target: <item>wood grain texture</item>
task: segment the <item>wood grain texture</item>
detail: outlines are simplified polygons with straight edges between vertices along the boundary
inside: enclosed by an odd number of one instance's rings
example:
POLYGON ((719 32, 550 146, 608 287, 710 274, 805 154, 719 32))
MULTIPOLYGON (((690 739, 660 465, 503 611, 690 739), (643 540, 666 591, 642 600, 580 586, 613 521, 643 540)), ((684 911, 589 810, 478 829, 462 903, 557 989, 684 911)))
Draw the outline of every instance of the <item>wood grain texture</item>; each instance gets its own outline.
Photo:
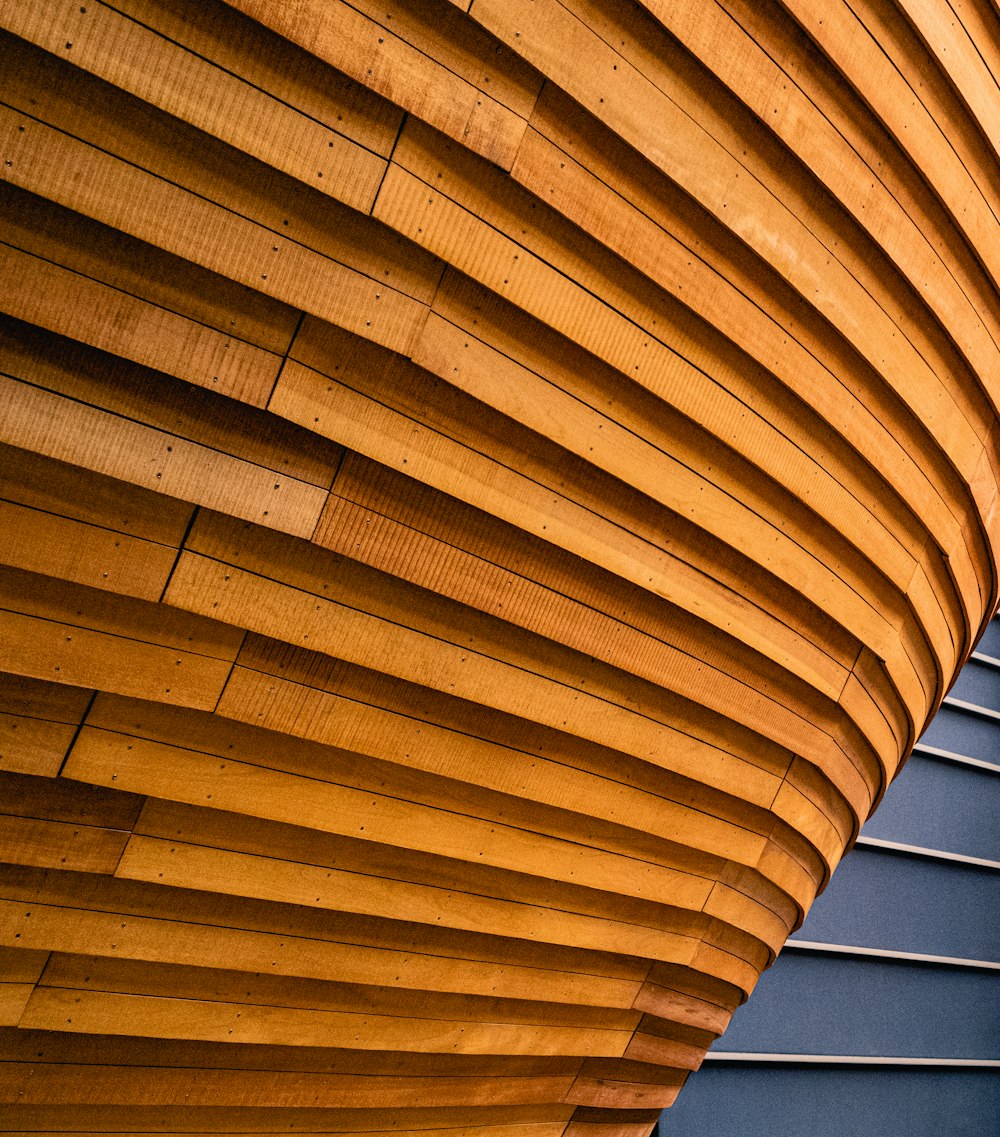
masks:
POLYGON ((202 0, 0 0, 0 1128, 9 1133, 340 1133, 555 1137, 645 1137, 822 889, 934 711, 997 602, 1000 538, 999 31, 988 0, 675 0, 202 0))

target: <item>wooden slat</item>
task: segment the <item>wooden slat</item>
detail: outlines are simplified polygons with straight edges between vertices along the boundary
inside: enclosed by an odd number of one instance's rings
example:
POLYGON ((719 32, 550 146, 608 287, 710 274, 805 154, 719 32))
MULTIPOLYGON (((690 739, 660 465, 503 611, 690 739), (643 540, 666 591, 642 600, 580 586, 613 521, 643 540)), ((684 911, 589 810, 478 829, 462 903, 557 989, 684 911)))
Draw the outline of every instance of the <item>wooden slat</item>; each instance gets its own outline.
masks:
POLYGON ((947 690, 998 596, 1000 453, 997 448, 996 149, 990 137, 1000 46, 979 2, 953 0, 947 20, 922 1, 828 6, 597 0, 162 0, 0 0, 0 211, 6 219, 0 261, 0 837, 0 1129, 14 1133, 288 1132, 556 1137, 644 1137, 806 913, 947 690))

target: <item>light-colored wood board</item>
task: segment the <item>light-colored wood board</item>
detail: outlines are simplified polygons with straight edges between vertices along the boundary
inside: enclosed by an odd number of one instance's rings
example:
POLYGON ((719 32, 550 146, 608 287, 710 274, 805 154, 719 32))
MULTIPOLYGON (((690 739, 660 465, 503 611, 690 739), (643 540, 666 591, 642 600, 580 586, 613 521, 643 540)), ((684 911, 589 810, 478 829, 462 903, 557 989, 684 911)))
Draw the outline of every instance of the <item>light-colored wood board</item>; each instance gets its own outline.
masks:
POLYGON ((885 375, 949 452, 963 439, 973 454, 977 436, 949 393, 912 348, 907 352, 899 335, 892 344, 892 322, 806 224, 754 177, 739 176, 747 171, 711 134, 630 62, 585 25, 576 12, 553 2, 545 5, 488 1, 475 9, 474 17, 535 65, 662 168, 713 215, 744 240, 831 320, 885 375), (577 70, 570 60, 586 54, 594 65, 577 70), (649 123, 657 123, 655 138, 649 123))
POLYGON ((428 36, 441 42, 432 20, 411 17, 406 31, 415 43, 339 0, 333 5, 308 4, 294 13, 268 0, 239 0, 235 7, 402 107, 406 112, 420 116, 503 167, 510 167, 541 79, 509 52, 499 51, 501 66, 496 73, 485 58, 488 40, 480 35, 471 35, 455 20, 448 20, 443 4, 435 4, 437 20, 450 30, 447 50, 452 55, 446 66, 423 50, 428 36), (492 79, 512 73, 513 81, 499 83, 500 96, 494 99, 492 79), (462 46, 471 39, 472 52, 462 46), (500 99, 515 104, 512 110, 500 99))
MULTIPOLYGON (((307 484, 328 489, 341 459, 341 449, 259 410, 198 387, 171 384, 146 369, 67 340, 57 341, 38 329, 13 325, 4 331, 2 342, 8 373, 32 385, 57 393, 307 484)), ((136 534, 177 547, 190 519, 190 511, 147 492, 96 477, 90 480, 93 494, 74 493, 67 469, 23 450, 15 452, 0 452, 0 468, 6 481, 16 486, 10 499, 74 517, 82 509, 81 519, 129 532, 141 525, 149 528, 136 534), (105 501, 110 517, 98 510, 105 501)), ((73 477, 88 477, 79 467, 75 467, 73 477)))
MULTIPOLYGON (((7 63, 12 85, 21 76, 19 100, 34 118, 162 179, 318 254, 353 268, 420 302, 431 299, 440 269, 434 258, 352 209, 268 167, 176 119, 18 40, 19 46, 7 63)), ((245 303, 250 310, 280 310, 280 304, 259 291, 245 303)), ((247 289, 224 279, 219 282, 220 293, 239 294, 247 289)), ((0 52, 7 40, 0 37, 0 52)))
POLYGON ((308 1074, 286 1071, 199 1070, 195 1078, 191 1069, 182 1068, 103 1066, 93 1063, 64 1063, 50 1068, 28 1061, 0 1066, 0 1101, 15 1099, 21 1105, 95 1105, 105 1101, 113 1084, 115 1103, 130 1106, 154 1105, 329 1108, 383 1108, 387 1099, 398 1107, 463 1106, 562 1102, 573 1076, 490 1077, 479 1079, 443 1074, 438 1077, 375 1075, 363 1077, 323 1073, 308 1074))
POLYGON ((375 947, 291 934, 222 927, 158 916, 144 917, 125 912, 99 912, 71 906, 2 900, 0 904, 0 936, 42 956, 48 952, 37 945, 56 945, 62 950, 83 955, 200 966, 211 960, 257 974, 298 976, 310 979, 377 984, 386 990, 405 989, 540 1000, 551 1003, 630 1008, 640 986, 640 981, 558 971, 509 963, 464 960, 408 948, 375 947))
POLYGON ((286 530, 300 536, 311 535, 327 497, 320 488, 171 434, 13 379, 0 378, 0 390, 8 408, 3 441, 64 461, 68 461, 164 494, 286 530))
POLYGON ((761 733, 784 747, 808 749, 814 761, 840 770, 851 764, 843 754, 837 754, 837 725, 821 700, 808 702, 781 689, 781 675, 735 682, 723 671, 713 669, 697 656, 693 658, 554 591, 546 591, 532 581, 484 561, 462 556, 460 550, 395 524, 372 511, 354 507, 331 495, 314 537, 318 544, 483 610, 621 668, 745 724, 767 724, 761 733), (765 700, 769 709, 760 711, 765 700))
MULTIPOLYGON (((127 1127, 139 1137, 176 1130, 201 1137, 220 1132, 265 1133, 277 1126, 288 1128, 294 1124, 303 1132, 328 1137, 352 1129, 378 1137, 385 1137, 392 1132, 416 1133, 438 1125, 433 1137, 444 1137, 449 1131, 464 1130, 472 1118, 476 1126, 475 1137, 479 1137, 479 1126, 484 1130, 482 1137, 501 1137, 511 1124, 523 1126, 529 1137, 560 1137, 573 1106, 558 1105, 552 1106, 481 1106, 468 1108, 441 1108, 380 1110, 287 1108, 273 1107, 262 1117, 253 1107, 209 1107, 77 1106, 27 1107, 17 1122, 31 1127, 28 1131, 38 1132, 47 1129, 71 1131, 72 1124, 83 1125, 97 1137, 109 1137, 127 1127), (397 1126, 412 1127, 401 1131, 397 1126)), ((9 1125, 10 1108, 0 1104, 0 1124, 9 1125)))
POLYGON ((176 557, 176 549, 0 500, 0 561, 14 567, 148 600, 159 600, 176 557))
MULTIPOLYGON (((836 4, 820 23, 817 16, 798 0, 788 4, 789 12, 839 69, 864 95, 891 135, 926 173, 949 212, 951 222, 963 231, 973 247, 987 249, 992 245, 988 234, 996 227, 980 187, 974 183, 967 168, 952 146, 946 143, 940 128, 908 83, 898 60, 888 56, 878 42, 860 23, 859 17, 844 4, 836 4)), ((1000 276, 994 255, 988 255, 985 264, 995 284, 1000 276)))
POLYGON ((0 1026, 17 1026, 29 999, 34 989, 34 983, 23 983, 0 981, 0 1026))
POLYGON ((0 656, 0 667, 32 677, 57 680, 77 686, 97 686, 120 693, 209 709, 217 703, 231 666, 227 661, 149 644, 50 620, 5 611, 0 614, 4 643, 0 656))
POLYGON ((83 872, 114 873, 128 836, 126 832, 60 822, 0 815, 0 834, 5 860, 13 864, 31 865, 44 868, 54 867, 83 872))
POLYGON ((153 31, 148 26, 101 4, 82 10, 80 5, 66 4, 48 12, 10 5, 0 9, 0 18, 7 29, 113 84, 274 167, 341 199, 353 208, 369 210, 386 162, 322 122, 298 112, 266 91, 153 31))
POLYGON ((253 403, 264 404, 277 376, 280 360, 273 355, 105 285, 5 245, 0 245, 1 280, 8 281, 0 294, 0 306, 6 314, 148 367, 253 403))
POLYGON ((41 191, 49 199, 282 302, 344 326, 394 350, 405 351, 422 322, 426 306, 399 291, 242 216, 91 145, 13 110, 0 111, 0 145, 13 139, 11 166, 2 168, 6 179, 28 190, 41 191), (120 192, 111 203, 100 187, 108 181, 118 184, 120 192), (167 219, 180 214, 187 218, 182 231, 170 225, 167 219), (69 168, 86 171, 86 176, 74 180, 63 172, 69 168))
POLYGON ((227 892, 373 916, 441 924, 471 932, 503 927, 508 935, 603 951, 614 951, 672 962, 690 963, 698 943, 687 937, 605 919, 473 896, 456 891, 376 879, 353 873, 195 846, 137 835, 130 840, 115 873, 118 877, 164 883, 178 887, 227 892))
POLYGON ((476 817, 476 799, 470 790, 468 801, 469 816, 368 791, 268 770, 229 759, 221 762, 206 755, 84 727, 64 767, 65 776, 87 782, 296 825, 328 833, 356 836, 385 845, 407 848, 523 873, 534 873, 544 864, 544 876, 594 888, 620 890, 623 876, 630 880, 624 892, 697 911, 705 904, 711 887, 709 881, 637 860, 631 861, 609 854, 476 817))
MULTIPOLYGON (((437 801, 458 809, 471 794, 466 786, 481 787, 477 798, 485 815, 508 824, 541 825, 572 840, 596 843, 667 865, 674 862, 707 879, 725 869, 724 856, 751 865, 765 846, 745 812, 725 814, 725 799, 712 800, 704 789, 696 810, 689 807, 684 787, 631 784, 618 753, 607 755, 608 764, 572 766, 573 748, 564 753, 519 739, 506 732, 507 745, 434 720, 432 706, 414 718, 391 705, 384 707, 266 675, 238 665, 215 716, 180 714, 172 708, 101 695, 89 715, 85 748, 92 728, 136 746, 141 739, 198 753, 218 763, 233 761, 359 787, 395 788, 398 796, 410 801, 437 801), (243 725, 269 718, 273 710, 278 731, 243 725), (573 821, 572 812, 589 817, 586 836, 573 821), (361 754, 372 755, 376 762, 361 762, 361 754), (536 811, 529 802, 553 808, 536 811), (297 709, 293 718, 284 707, 297 709), (524 741, 525 750, 511 744, 524 741)), ((774 821, 763 813, 758 820, 770 831, 774 821)), ((500 721, 496 731, 503 737, 505 722, 500 721)))
POLYGON ((550 1026, 541 1028, 499 1023, 478 1024, 314 1010, 232 1004, 222 1002, 84 991, 69 991, 37 985, 19 1022, 26 1027, 82 1031, 88 1033, 110 1033, 124 1021, 131 1021, 133 1032, 141 1036, 202 1039, 262 1044, 350 1046, 354 1049, 470 1053, 621 1055, 632 1032, 550 1026))
POLYGON ((67 582, 47 579, 45 589, 41 588, 39 579, 32 574, 9 568, 0 568, 0 608, 48 620, 62 621, 75 626, 114 636, 125 637, 187 653, 230 662, 238 656, 244 636, 242 631, 213 620, 127 597, 115 595, 67 582))
MULTIPOLYGON (((627 1008, 600 1008, 570 1004, 553 1007, 538 999, 513 999, 502 994, 494 997, 404 989, 389 991, 373 984, 309 980, 297 977, 251 975, 231 968, 171 966, 136 960, 108 959, 52 952, 40 983, 49 988, 222 1002, 232 1005, 375 1015, 389 1017, 538 1026, 548 1024, 594 1031, 631 1032, 649 1018, 627 1008)), ((372 1059, 349 1053, 334 1057, 329 1068, 356 1069, 393 1063, 384 1057, 372 1059)), ((661 1023, 659 1033, 678 1035, 678 1029, 661 1023)), ((708 1041, 693 1031, 679 1037, 708 1041)))
POLYGON ((116 10, 157 31, 163 38, 183 44, 190 51, 213 61, 217 66, 377 154, 388 158, 395 141, 402 115, 399 108, 373 94, 367 87, 352 81, 322 63, 318 59, 217 0, 200 4, 196 13, 177 0, 153 4, 148 0, 116 0, 116 10))
POLYGON ((730 14, 715 5, 699 9, 687 4, 670 6, 651 0, 644 6, 724 81, 761 119, 767 118, 783 140, 852 214, 854 220, 868 230, 925 299, 937 309, 940 319, 950 328, 961 328, 959 342, 974 369, 984 357, 979 352, 995 354, 996 348, 984 321, 993 316, 982 306, 973 306, 946 261, 943 267, 925 233, 926 216, 912 215, 883 182, 885 162, 869 164, 853 145, 856 132, 845 136, 802 87, 799 71, 804 61, 787 36, 780 41, 785 55, 792 54, 792 62, 781 65, 752 37, 760 32, 743 4, 732 5, 730 14), (780 83, 780 106, 773 106, 780 83))
POLYGON ((775 789, 774 775, 669 726, 582 692, 570 693, 554 682, 466 649, 434 640, 414 630, 228 566, 196 554, 182 552, 164 599, 170 604, 219 619, 234 620, 238 609, 249 630, 316 650, 502 710, 529 716, 544 724, 575 733, 603 745, 613 745, 639 757, 692 776, 758 804, 768 804, 775 789))
POLYGON ((287 351, 300 317, 298 312, 264 295, 91 218, 5 180, 0 185, 0 203, 9 220, 4 240, 13 247, 171 312, 244 343, 279 356, 287 351))
POLYGON ((56 777, 76 731, 75 725, 59 723, 31 717, 0 712, 0 770, 49 777, 56 777))
MULTIPOLYGON (((82 467, 47 458, 41 454, 0 444, 0 494, 6 501, 130 536, 140 541, 178 548, 191 519, 192 507, 160 495, 87 470, 82 467)), ((12 361, 17 352, 5 338, 0 340, 6 358, 12 361)), ((23 376, 30 374, 20 367, 11 366, 23 376)))
POLYGON ((0 710, 10 714, 76 726, 80 723, 94 695, 92 690, 80 689, 14 675, 0 673, 0 710))

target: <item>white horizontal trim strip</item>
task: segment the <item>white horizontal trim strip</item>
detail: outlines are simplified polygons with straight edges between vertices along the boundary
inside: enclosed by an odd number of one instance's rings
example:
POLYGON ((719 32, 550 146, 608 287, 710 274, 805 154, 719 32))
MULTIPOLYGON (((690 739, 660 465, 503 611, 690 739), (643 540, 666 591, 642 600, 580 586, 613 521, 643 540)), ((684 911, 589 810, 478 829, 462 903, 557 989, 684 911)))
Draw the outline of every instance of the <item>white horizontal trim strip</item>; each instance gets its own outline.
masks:
POLYGON ((970 658, 978 662, 983 663, 1000 669, 1000 659, 977 651, 972 651, 970 658))
POLYGON ((1000 1060, 893 1056, 828 1055, 804 1054, 719 1052, 709 1051, 705 1057, 705 1061, 734 1062, 764 1062, 773 1063, 867 1065, 938 1066, 969 1068, 1000 1068, 1000 1060))
POLYGON ((918 742, 914 747, 914 753, 930 755, 951 761, 988 770, 1000 774, 1000 765, 983 760, 974 758, 945 750, 925 743, 918 742))
POLYGON ((994 869, 1000 869, 1000 861, 993 860, 911 845, 894 841, 874 838, 861 835, 856 839, 856 845, 894 850, 930 858, 957 862, 994 869))
POLYGON ((795 949, 882 958, 931 963, 959 967, 1000 970, 1000 962, 989 961, 959 957, 951 957, 886 949, 800 940, 789 938, 782 950, 795 949))
POLYGON ((950 696, 946 696, 943 702, 947 706, 964 710, 975 713, 982 716, 996 720, 1000 720, 1000 711, 989 708, 950 696))

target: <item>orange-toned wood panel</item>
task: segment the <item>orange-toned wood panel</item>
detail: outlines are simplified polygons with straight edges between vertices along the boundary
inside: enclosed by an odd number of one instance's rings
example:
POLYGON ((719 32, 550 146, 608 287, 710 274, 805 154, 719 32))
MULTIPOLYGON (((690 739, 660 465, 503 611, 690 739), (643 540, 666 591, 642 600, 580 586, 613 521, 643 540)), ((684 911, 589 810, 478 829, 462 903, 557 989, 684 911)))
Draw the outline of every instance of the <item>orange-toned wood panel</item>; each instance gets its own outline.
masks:
POLYGON ((1000 302, 995 244, 1000 43, 979 0, 956 0, 954 21, 924 2, 557 0, 231 0, 0 0, 0 1129, 36 1133, 467 1133, 482 1137, 645 1137, 824 886, 941 699, 998 597, 1000 302))

